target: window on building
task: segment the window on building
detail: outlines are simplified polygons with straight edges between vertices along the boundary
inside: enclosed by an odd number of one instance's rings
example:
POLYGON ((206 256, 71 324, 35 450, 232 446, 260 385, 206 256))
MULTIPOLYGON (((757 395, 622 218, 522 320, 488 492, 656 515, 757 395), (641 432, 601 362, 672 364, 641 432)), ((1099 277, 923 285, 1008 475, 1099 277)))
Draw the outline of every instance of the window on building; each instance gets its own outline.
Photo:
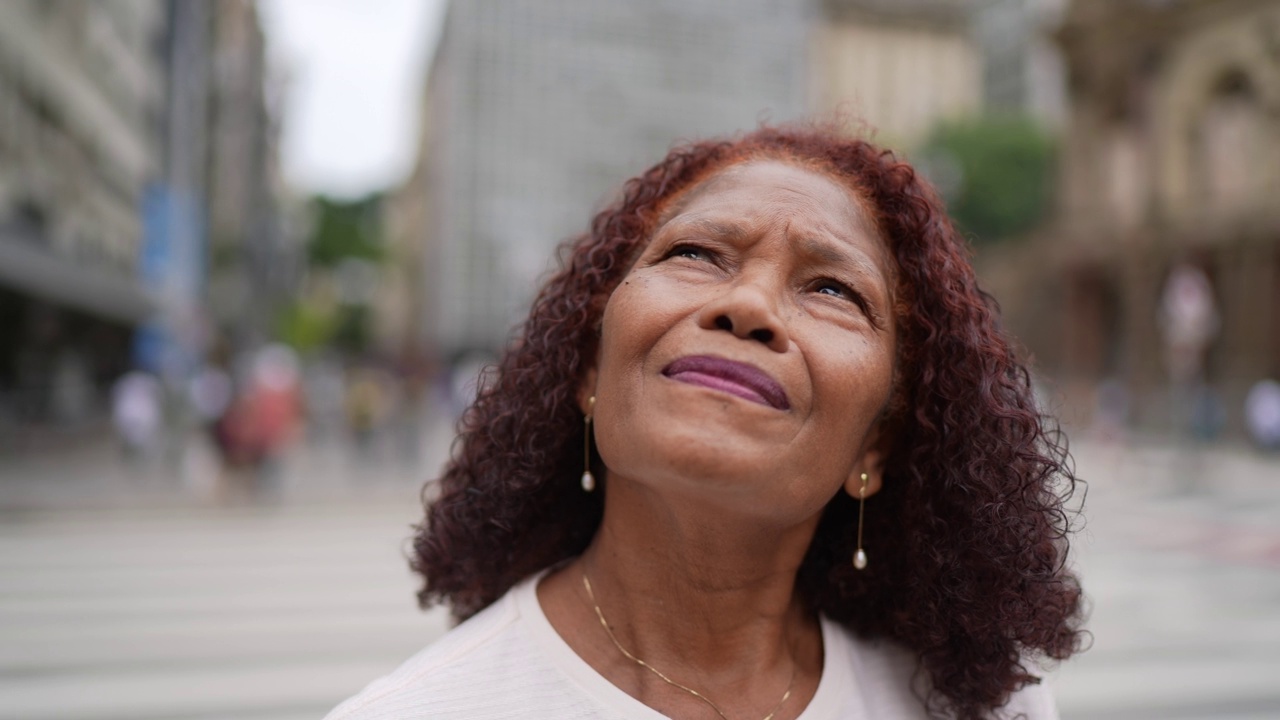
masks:
POLYGON ((1211 96, 1195 129, 1203 198, 1207 209, 1214 213, 1235 212, 1250 208, 1266 186, 1271 171, 1269 155, 1272 143, 1268 143, 1266 118, 1253 83, 1243 71, 1233 70, 1222 74, 1211 90, 1211 96))

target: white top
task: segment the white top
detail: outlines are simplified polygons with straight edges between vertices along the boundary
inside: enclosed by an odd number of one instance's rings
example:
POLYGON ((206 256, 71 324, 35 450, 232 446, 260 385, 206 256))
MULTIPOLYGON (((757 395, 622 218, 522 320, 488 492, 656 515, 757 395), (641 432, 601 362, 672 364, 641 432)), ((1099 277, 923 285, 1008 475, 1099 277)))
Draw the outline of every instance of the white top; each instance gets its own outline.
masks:
MULTIPOLYGON (((463 623, 384 678, 380 678, 333 710, 325 720, 511 719, 570 720, 605 718, 612 720, 661 720, 665 717, 613 685, 579 657, 548 622, 535 593, 540 574, 513 588, 502 599, 463 623)), ((908 652, 890 643, 860 640, 839 625, 824 618, 821 622, 825 661, 818 688, 799 720, 927 718, 922 704, 908 687, 917 663, 908 652)), ((1045 685, 1029 686, 1016 693, 1005 711, 1011 718, 1023 712, 1028 720, 1058 720, 1053 701, 1045 685)))

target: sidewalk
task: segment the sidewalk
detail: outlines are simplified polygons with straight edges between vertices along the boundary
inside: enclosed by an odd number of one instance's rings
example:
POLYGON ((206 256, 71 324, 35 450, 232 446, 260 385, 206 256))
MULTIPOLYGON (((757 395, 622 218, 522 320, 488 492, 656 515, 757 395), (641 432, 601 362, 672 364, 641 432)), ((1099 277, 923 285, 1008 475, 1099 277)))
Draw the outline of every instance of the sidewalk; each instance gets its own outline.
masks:
POLYGON ((1187 449, 1159 443, 1126 448, 1084 443, 1075 449, 1079 475, 1088 483, 1083 529, 1073 538, 1071 564, 1080 574, 1087 599, 1090 646, 1055 672, 1052 681, 1064 720, 1257 720, 1280 717, 1280 580, 1280 461, 1240 448, 1187 449))
POLYGON ((1107 540, 1146 549, 1184 552, 1217 560, 1280 570, 1280 456, 1266 456, 1244 446, 1180 447, 1161 442, 1125 447, 1080 442, 1074 449, 1078 474, 1086 481, 1085 522, 1086 535, 1099 524, 1108 532, 1107 540))

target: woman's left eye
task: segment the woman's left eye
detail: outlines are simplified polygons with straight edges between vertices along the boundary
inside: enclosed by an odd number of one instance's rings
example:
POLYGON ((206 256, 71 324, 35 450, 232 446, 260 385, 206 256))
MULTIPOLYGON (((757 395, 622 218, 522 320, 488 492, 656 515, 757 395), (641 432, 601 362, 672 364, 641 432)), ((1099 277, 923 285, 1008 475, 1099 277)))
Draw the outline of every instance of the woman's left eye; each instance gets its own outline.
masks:
POLYGON ((845 285, 836 281, 824 280, 815 284, 814 291, 818 293, 851 300, 857 300, 857 295, 845 285))
POLYGON ((702 248, 693 245, 685 244, 674 246, 665 256, 668 258, 680 257, 697 260, 708 260, 712 259, 710 253, 702 248))

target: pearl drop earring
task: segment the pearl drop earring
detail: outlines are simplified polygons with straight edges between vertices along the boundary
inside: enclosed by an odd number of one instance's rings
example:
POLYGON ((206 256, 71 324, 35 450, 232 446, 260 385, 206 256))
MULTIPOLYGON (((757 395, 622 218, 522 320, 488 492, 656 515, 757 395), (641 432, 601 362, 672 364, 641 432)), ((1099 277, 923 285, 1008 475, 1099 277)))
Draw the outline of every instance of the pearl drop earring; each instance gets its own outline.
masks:
POLYGON ((592 421, 594 406, 596 400, 595 396, 591 396, 588 400, 588 409, 584 417, 584 471, 581 478, 581 486, 584 491, 589 493, 594 491, 596 484, 595 479, 590 469, 590 448, 592 427, 592 421))

